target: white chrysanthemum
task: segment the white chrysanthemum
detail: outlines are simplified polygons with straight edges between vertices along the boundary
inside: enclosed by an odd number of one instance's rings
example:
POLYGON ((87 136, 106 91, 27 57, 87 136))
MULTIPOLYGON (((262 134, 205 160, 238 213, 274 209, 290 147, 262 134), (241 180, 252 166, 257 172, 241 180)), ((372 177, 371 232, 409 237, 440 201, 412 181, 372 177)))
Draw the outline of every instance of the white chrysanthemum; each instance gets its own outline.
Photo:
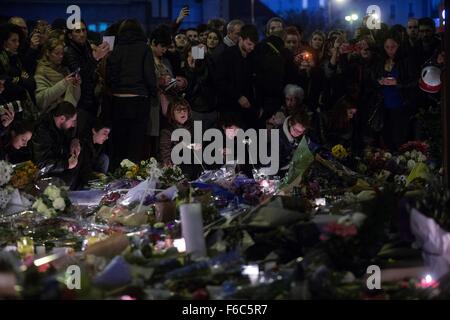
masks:
POLYGON ((406 160, 405 156, 401 155, 399 157, 398 155, 397 162, 398 163, 402 163, 406 162, 406 160))
POLYGON ((409 161, 408 159, 407 166, 410 171, 411 170, 416 166, 416 162, 414 160, 410 159, 409 161))
POLYGON ((52 204, 54 209, 61 211, 64 211, 66 206, 64 199, 60 197, 55 199, 52 204))
POLYGON ((121 161, 120 165, 122 168, 126 168, 129 169, 135 166, 136 164, 131 161, 127 159, 125 159, 121 161))

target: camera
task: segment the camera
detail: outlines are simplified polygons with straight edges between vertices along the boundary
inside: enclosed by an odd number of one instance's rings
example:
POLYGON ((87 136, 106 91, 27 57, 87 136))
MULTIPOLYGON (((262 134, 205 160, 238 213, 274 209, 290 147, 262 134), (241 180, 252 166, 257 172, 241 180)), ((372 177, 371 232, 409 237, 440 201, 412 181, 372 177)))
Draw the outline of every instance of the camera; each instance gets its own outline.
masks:
POLYGON ((2 115, 6 113, 6 109, 13 110, 15 114, 23 111, 21 104, 21 101, 17 100, 12 102, 6 103, 2 105, 0 105, 0 115, 2 115))

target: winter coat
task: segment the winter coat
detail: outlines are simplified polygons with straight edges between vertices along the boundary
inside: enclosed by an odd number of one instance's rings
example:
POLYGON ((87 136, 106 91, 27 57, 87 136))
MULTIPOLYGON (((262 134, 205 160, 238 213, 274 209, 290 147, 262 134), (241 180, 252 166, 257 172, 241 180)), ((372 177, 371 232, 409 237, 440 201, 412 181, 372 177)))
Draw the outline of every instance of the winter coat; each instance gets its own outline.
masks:
POLYGON ((215 78, 215 83, 218 96, 218 104, 219 110, 228 111, 239 111, 243 108, 239 105, 238 101, 241 96, 245 96, 253 106, 255 101, 254 96, 251 56, 243 57, 240 50, 239 46, 227 47, 218 60, 215 78))
POLYGON ((88 111, 92 114, 96 115, 98 108, 97 100, 95 94, 95 90, 98 78, 96 72, 96 70, 98 63, 93 56, 91 47, 89 43, 87 43, 83 46, 81 46, 70 39, 65 50, 63 64, 69 68, 70 72, 74 72, 80 67, 81 85, 81 95, 79 100, 78 107, 88 111))
POLYGON ((39 168, 49 167, 47 173, 61 173, 68 169, 68 160, 70 156, 70 144, 73 137, 73 131, 66 132, 56 127, 53 116, 49 114, 43 114, 35 128, 31 142, 34 161, 39 168))
POLYGON ((144 36, 130 31, 125 31, 119 37, 117 45, 114 50, 108 58, 107 65, 107 81, 111 89, 113 94, 129 94, 148 97, 156 95, 156 82, 154 58, 151 49, 147 44, 144 36))
POLYGON ((56 67, 45 61, 41 61, 38 65, 36 72, 35 79, 37 87, 36 92, 36 102, 41 111, 48 112, 60 102, 65 101, 69 102, 75 106, 77 106, 81 94, 81 90, 80 86, 74 86, 69 83, 66 83, 64 78, 70 73, 66 67, 56 67))

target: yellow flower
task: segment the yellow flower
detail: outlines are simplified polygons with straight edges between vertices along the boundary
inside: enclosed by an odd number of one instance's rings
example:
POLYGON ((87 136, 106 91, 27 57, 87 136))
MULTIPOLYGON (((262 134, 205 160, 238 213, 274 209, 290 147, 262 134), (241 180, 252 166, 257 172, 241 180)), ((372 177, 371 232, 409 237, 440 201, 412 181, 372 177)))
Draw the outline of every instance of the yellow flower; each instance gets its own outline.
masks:
POLYGON ((335 158, 339 159, 343 159, 347 157, 348 155, 348 153, 346 149, 340 144, 339 145, 335 145, 332 149, 332 154, 335 158))
POLYGON ((133 177, 133 173, 131 171, 127 171, 125 175, 127 177, 125 178, 132 179, 133 177))

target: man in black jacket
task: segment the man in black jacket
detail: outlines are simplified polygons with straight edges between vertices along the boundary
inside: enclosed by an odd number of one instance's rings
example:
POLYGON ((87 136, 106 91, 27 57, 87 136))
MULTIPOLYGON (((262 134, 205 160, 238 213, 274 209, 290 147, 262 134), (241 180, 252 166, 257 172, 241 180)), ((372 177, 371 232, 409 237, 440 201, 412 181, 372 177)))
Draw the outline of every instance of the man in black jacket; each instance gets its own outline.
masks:
POLYGON ((65 101, 58 104, 51 114, 44 114, 40 119, 35 129, 32 140, 32 149, 34 161, 40 169, 44 168, 47 175, 61 178, 73 189, 77 188, 78 168, 80 167, 79 160, 81 149, 79 140, 73 134, 73 130, 76 126, 77 122, 77 109, 70 103, 65 101))
POLYGON ((258 33, 256 27, 252 25, 246 25, 242 27, 239 38, 239 42, 237 46, 226 48, 220 57, 217 64, 216 80, 215 81, 219 98, 219 104, 218 108, 221 113, 234 113, 242 118, 247 127, 256 127, 258 116, 258 110, 255 103, 252 73, 252 64, 249 55, 253 51, 258 40, 258 33))
POLYGON ((97 80, 96 69, 99 62, 109 51, 109 46, 106 42, 97 47, 93 51, 87 37, 87 28, 85 23, 83 21, 73 29, 67 31, 67 46, 65 49, 63 64, 67 66, 71 72, 79 71, 81 78, 81 96, 77 106, 79 111, 79 126, 78 130, 82 133, 87 132, 87 127, 88 129, 97 115, 98 109, 98 102, 95 95, 95 91, 97 80))

